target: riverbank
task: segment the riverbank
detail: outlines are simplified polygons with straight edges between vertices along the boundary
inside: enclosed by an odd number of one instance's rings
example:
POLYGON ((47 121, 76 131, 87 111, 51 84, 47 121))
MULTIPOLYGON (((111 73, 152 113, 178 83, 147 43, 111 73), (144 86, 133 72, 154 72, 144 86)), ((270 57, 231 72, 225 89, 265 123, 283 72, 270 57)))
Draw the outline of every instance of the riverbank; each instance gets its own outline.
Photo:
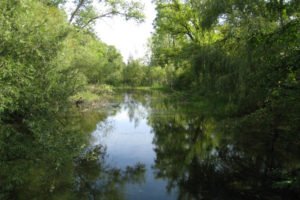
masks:
POLYGON ((118 105, 118 103, 115 98, 115 94, 124 91, 149 92, 154 91, 159 91, 169 93, 173 93, 174 96, 177 96, 177 94, 172 92, 171 90, 165 87, 159 86, 141 86, 137 87, 127 86, 119 86, 117 87, 109 85, 101 84, 103 85, 88 85, 81 91, 69 99, 73 104, 82 107, 84 112, 85 111, 98 108, 98 109, 112 106, 113 107, 118 105), (75 102, 80 102, 80 104, 79 104, 75 102))
POLYGON ((171 99, 175 100, 176 99, 179 104, 193 104, 197 110, 204 110, 201 108, 205 108, 205 110, 210 110, 210 112, 223 113, 228 113, 228 111, 232 109, 219 98, 217 96, 213 96, 206 98, 194 91, 183 91, 173 90, 169 88, 160 86, 141 86, 137 87, 127 86, 119 86, 117 87, 109 85, 101 84, 103 85, 88 85, 80 92, 70 98, 70 101, 75 105, 78 100, 82 102, 80 106, 85 108, 85 110, 89 110, 97 108, 103 108, 117 105, 115 97, 116 94, 124 91, 145 92, 151 92, 155 91, 158 92, 162 92, 169 95, 171 99), (206 108, 211 107, 211 110, 206 108), (222 106, 218 106, 222 104, 222 106))

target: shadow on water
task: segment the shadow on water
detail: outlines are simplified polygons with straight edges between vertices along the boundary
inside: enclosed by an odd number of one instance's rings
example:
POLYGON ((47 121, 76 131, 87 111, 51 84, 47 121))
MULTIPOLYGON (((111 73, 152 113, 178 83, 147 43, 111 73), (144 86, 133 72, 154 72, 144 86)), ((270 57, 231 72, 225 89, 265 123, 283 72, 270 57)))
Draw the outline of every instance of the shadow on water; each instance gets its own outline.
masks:
POLYGON ((243 119, 221 118, 199 103, 177 100, 159 92, 140 93, 136 92, 127 92, 116 95, 115 101, 105 109, 91 112, 83 112, 73 111, 57 116, 35 119, 26 123, 26 127, 11 124, 0 127, 0 199, 154 199, 154 194, 163 199, 170 193, 169 199, 300 199, 300 142, 297 130, 291 130, 274 133, 272 124, 267 116, 260 118, 249 116, 243 119))
POLYGON ((156 156, 154 167, 157 178, 164 178, 168 180, 167 190, 178 190, 178 199, 300 199, 300 139, 296 129, 284 132, 280 132, 274 136, 274 127, 267 117, 258 118, 250 116, 240 119, 225 118, 221 119, 207 113, 214 113, 214 110, 209 111, 202 107, 197 114, 197 104, 193 103, 185 105, 180 102, 172 102, 168 101, 152 105, 152 109, 160 111, 151 115, 149 120, 155 134, 154 140, 156 156), (160 113, 170 113, 172 114, 164 115, 160 113))
POLYGON ((107 117, 107 112, 95 113, 81 113, 76 110, 62 115, 48 116, 44 118, 33 119, 21 124, 10 124, 0 127, 0 199, 22 199, 26 200, 31 199, 117 199, 124 199, 124 184, 131 183, 137 184, 143 182, 145 169, 143 165, 138 163, 132 166, 128 166, 124 169, 113 167, 106 163, 106 154, 105 149, 102 145, 90 146, 90 132, 95 128, 95 124, 107 117))

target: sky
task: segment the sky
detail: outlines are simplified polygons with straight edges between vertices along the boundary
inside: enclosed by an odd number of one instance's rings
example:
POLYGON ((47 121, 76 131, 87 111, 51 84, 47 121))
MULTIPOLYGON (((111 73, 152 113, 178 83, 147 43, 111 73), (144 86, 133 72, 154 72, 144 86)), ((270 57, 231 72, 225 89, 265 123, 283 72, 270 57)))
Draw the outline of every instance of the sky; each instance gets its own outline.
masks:
POLYGON ((154 4, 149 0, 141 0, 139 1, 145 5, 144 12, 146 17, 145 22, 139 24, 133 21, 134 20, 127 21, 119 17, 101 19, 96 22, 95 30, 100 39, 106 43, 114 46, 119 50, 123 57, 123 61, 127 61, 130 56, 136 59, 140 58, 144 58, 149 51, 147 48, 147 43, 153 31, 153 21, 155 18, 156 13, 154 4))

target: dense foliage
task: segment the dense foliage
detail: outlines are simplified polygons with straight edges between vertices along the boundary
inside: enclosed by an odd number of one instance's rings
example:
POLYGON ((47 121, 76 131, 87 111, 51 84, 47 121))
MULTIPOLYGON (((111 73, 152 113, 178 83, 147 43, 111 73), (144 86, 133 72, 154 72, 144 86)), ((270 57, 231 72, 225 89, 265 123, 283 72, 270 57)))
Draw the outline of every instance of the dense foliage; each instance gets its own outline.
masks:
MULTIPOLYGON (((85 183, 82 179, 83 187, 74 189, 78 177, 77 172, 86 159, 90 161, 89 154, 80 156, 87 143, 87 139, 80 128, 76 117, 68 116, 67 109, 70 105, 70 97, 82 90, 86 83, 114 83, 119 80, 116 76, 121 76, 121 69, 124 65, 120 53, 113 47, 107 45, 97 38, 91 29, 81 27, 69 21, 66 12, 59 8, 68 1, 62 0, 5 0, 0 2, 0 170, 0 199, 42 199, 45 193, 50 194, 49 199, 75 199, 74 190, 85 190, 85 183), (59 194, 59 190, 53 191, 57 188, 68 188, 69 193, 59 194), (74 166, 75 156, 79 159, 74 166), (59 178, 64 173, 63 177, 59 178)), ((128 4, 123 1, 107 1, 108 8, 115 8, 120 12, 124 10, 126 19, 142 19, 143 15, 139 13, 139 4, 128 4)), ((120 183, 130 176, 130 172, 124 172, 124 176, 118 178, 120 183)), ((83 192, 76 198, 81 199, 88 195, 83 192)), ((88 7, 81 7, 79 11, 84 11, 88 7)), ((121 13, 113 12, 110 16, 117 15, 121 13)), ((104 189, 98 192, 100 197, 104 189)), ((77 3, 84 2, 92 2, 81 0, 77 3)), ((77 21, 82 17, 76 16, 77 21)), ((103 152, 97 152, 99 156, 103 152)), ((132 175, 135 170, 131 169, 132 175)), ((111 186, 111 182, 106 184, 111 186)))
MULTIPOLYGON (((0 33, 0 64, 1 68, 0 77, 0 118, 3 123, 17 120, 21 121, 39 113, 43 115, 49 110, 59 110, 61 106, 65 106, 69 97, 73 95, 80 90, 85 83, 101 83, 116 84, 121 82, 122 78, 122 69, 124 65, 120 53, 113 47, 107 45, 97 38, 91 30, 73 24, 71 19, 68 20, 66 15, 63 10, 58 8, 68 1, 46 0, 47 1, 28 0, 16 1, 0 1, 0 23, 1 28, 0 33)), ((100 17, 107 17, 117 15, 121 15, 129 19, 143 20, 143 16, 140 12, 141 6, 139 3, 120 1, 106 1, 105 8, 109 10, 111 14, 100 17)), ((75 5, 74 10, 71 17, 78 21, 90 20, 94 22, 96 18, 88 19, 92 16, 85 16, 81 13, 89 12, 93 5, 91 1, 82 0, 78 1, 74 1, 75 5)))
MULTIPOLYGON (((239 130, 241 134, 254 134, 258 137, 264 137, 265 143, 270 145, 270 151, 276 151, 276 148, 289 148, 289 142, 293 140, 299 145, 300 101, 300 70, 299 66, 300 60, 300 6, 299 1, 286 1, 282 0, 270 1, 261 0, 249 1, 234 0, 230 1, 220 1, 214 0, 210 1, 190 0, 185 1, 173 0, 168 1, 156 0, 158 14, 155 22, 156 30, 152 40, 152 64, 167 68, 172 66, 175 72, 171 81, 175 88, 183 90, 191 90, 195 94, 204 96, 208 99, 221 99, 225 104, 225 115, 237 121, 228 125, 228 130, 239 130), (277 144, 284 141, 287 143, 283 145, 277 144)), ((286 184, 281 187, 299 186, 299 175, 294 177, 286 172, 280 171, 286 175, 286 184)), ((272 168, 267 171, 269 176, 278 176, 279 169, 272 168)), ((296 154, 295 149, 289 149, 296 154)))
MULTIPOLYGON (((51 162, 50 167, 60 169, 62 161, 55 158, 59 154, 71 164, 82 149, 81 144, 74 136, 83 137, 76 130, 64 128, 64 118, 60 115, 69 106, 70 97, 85 89, 86 84, 107 84, 115 86, 161 86, 201 97, 215 106, 215 110, 222 110, 220 129, 236 142, 229 148, 216 138, 207 140, 208 144, 204 144, 199 135, 205 136, 202 127, 211 126, 212 121, 206 121, 198 115, 192 119, 194 127, 181 116, 151 122, 157 134, 156 141, 158 158, 163 161, 154 166, 162 171, 174 175, 174 182, 184 185, 185 174, 174 174, 172 166, 165 170, 164 161, 169 165, 177 160, 168 160, 168 154, 179 154, 188 158, 191 176, 203 178, 210 185, 211 180, 205 179, 207 174, 219 180, 226 187, 235 191, 236 187, 243 186, 242 191, 255 188, 252 192, 260 190, 251 179, 256 173, 265 176, 258 184, 268 185, 268 192, 277 191, 279 196, 289 193, 298 195, 300 190, 299 163, 292 163, 299 159, 300 129, 300 4, 298 0, 155 0, 157 15, 155 22, 155 31, 151 39, 150 47, 152 52, 150 66, 139 60, 129 59, 128 63, 124 63, 122 57, 115 47, 107 45, 99 39, 93 31, 93 25, 97 19, 116 15, 143 22, 142 5, 137 1, 109 0, 97 1, 102 9, 95 7, 92 0, 5 0, 0 2, 0 165, 1 169, 0 180, 1 192, 5 198, 15 198, 12 191, 23 190, 18 186, 28 182, 28 176, 18 178, 19 168, 17 164, 25 159, 38 164, 29 169, 29 176, 41 166, 51 162), (221 147, 215 151, 219 153, 199 162, 202 153, 206 151, 205 145, 221 147), (186 129, 190 132, 197 130, 194 134, 173 136, 159 133, 186 129), (194 142, 193 149, 187 150, 185 146, 176 146, 176 141, 189 140, 194 142), (68 14, 62 9, 68 2, 73 10, 68 14), (221 165, 225 171, 216 173, 213 168, 221 165), (229 162, 232 157, 238 158, 240 162, 229 162), (245 170, 249 172, 244 179, 240 177, 245 170), (15 170, 15 176, 9 174, 10 169, 15 170), (172 127, 170 121, 175 120, 176 124, 172 127), (224 178, 225 173, 232 182, 224 178), (199 168, 205 170, 200 173, 199 168)), ((197 198, 202 184, 197 183, 191 196, 197 198)), ((31 189, 44 180, 37 180, 29 185, 31 189)), ((55 184, 46 184, 47 191, 55 184)), ((164 178, 168 174, 158 174, 164 178)))

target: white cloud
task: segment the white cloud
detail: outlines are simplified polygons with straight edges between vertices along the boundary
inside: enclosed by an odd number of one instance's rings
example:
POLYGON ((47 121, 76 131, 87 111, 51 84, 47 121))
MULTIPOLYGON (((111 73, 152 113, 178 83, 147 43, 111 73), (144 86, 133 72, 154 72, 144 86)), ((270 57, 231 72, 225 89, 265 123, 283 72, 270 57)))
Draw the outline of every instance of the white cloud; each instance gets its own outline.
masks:
POLYGON ((122 54, 125 62, 129 56, 133 56, 135 58, 141 58, 145 56, 147 51, 147 42, 150 37, 152 32, 153 32, 153 28, 152 24, 156 14, 154 5, 151 2, 151 0, 141 0, 139 1, 145 5, 145 10, 146 20, 142 24, 138 24, 133 21, 127 21, 119 17, 109 18, 99 20, 96 24, 95 29, 97 34, 101 39, 101 40, 110 45, 114 45, 122 54))

